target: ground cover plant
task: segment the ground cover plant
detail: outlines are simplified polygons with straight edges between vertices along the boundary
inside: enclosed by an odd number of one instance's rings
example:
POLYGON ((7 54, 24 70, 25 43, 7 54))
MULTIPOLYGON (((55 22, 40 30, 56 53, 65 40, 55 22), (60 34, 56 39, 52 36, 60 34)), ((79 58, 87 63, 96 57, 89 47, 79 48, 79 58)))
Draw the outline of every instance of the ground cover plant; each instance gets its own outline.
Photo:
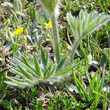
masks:
POLYGON ((5 1, 1 0, 0 3, 0 20, 1 20, 0 25, 0 67, 0 109, 3 110, 64 110, 103 110, 110 109, 110 43, 110 14, 109 16, 110 5, 108 0, 105 1, 101 0, 73 0, 35 0, 37 1, 29 0, 13 0, 5 1))

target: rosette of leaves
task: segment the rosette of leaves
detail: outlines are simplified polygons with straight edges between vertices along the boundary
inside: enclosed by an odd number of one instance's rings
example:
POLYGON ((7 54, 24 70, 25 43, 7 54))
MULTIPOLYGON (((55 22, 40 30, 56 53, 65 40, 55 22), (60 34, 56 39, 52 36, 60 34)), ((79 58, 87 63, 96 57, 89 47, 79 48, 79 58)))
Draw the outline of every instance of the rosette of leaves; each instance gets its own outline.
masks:
POLYGON ((71 59, 72 61, 75 53, 75 51, 80 43, 80 42, 82 39, 96 30, 98 30, 101 26, 105 24, 110 20, 110 16, 108 15, 103 14, 105 13, 100 13, 99 15, 98 11, 93 11, 89 13, 88 14, 87 10, 83 11, 85 10, 81 10, 79 14, 79 17, 73 17, 70 12, 69 14, 68 12, 67 16, 67 20, 70 26, 74 36, 74 40, 75 38, 73 45, 71 55, 71 59))
POLYGON ((57 64, 52 61, 49 57, 48 52, 45 53, 43 48, 41 46, 41 53, 40 58, 38 61, 39 56, 38 58, 36 54, 33 54, 33 58, 29 58, 28 56, 24 55, 23 54, 21 58, 17 57, 12 61, 12 66, 10 68, 16 75, 14 77, 10 76, 7 77, 8 80, 6 81, 5 82, 10 85, 19 87, 34 86, 34 85, 39 83, 41 82, 45 82, 50 81, 52 84, 52 81, 61 81, 61 78, 65 77, 65 73, 66 75, 72 72, 69 71, 74 67, 76 66, 74 65, 69 65, 68 66, 66 57, 63 57, 59 63, 57 64))

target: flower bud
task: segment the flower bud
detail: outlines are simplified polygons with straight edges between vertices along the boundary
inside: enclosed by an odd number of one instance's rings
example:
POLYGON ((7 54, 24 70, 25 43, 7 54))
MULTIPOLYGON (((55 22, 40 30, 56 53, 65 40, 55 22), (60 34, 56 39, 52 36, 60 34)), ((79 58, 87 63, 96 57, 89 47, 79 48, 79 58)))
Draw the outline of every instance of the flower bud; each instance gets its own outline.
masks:
POLYGON ((43 6, 45 13, 46 11, 47 16, 51 16, 58 11, 58 4, 59 4, 61 0, 38 0, 38 2, 43 6))

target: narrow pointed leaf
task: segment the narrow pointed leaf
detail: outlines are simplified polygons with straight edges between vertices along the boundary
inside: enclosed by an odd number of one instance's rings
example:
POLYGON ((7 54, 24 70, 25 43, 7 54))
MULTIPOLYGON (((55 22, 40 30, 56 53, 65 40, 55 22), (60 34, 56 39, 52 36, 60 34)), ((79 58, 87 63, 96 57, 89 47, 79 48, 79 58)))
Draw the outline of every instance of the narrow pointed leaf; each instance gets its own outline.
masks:
POLYGON ((33 76, 22 68, 22 67, 18 65, 19 68, 24 76, 26 76, 28 79, 33 80, 33 76))
POLYGON ((45 54, 43 47, 41 47, 41 59, 45 70, 46 66, 47 68, 48 60, 48 52, 46 57, 45 54))
POLYGON ((42 77, 42 75, 39 64, 35 55, 36 54, 33 55, 35 68, 37 73, 35 73, 41 77, 42 77))
POLYGON ((39 77, 38 74, 35 74, 38 72, 33 69, 31 68, 33 67, 29 68, 31 67, 22 62, 22 60, 19 60, 21 64, 23 67, 24 68, 29 72, 36 76, 37 77, 39 77))
POLYGON ((94 88, 94 86, 97 74, 98 74, 99 70, 98 70, 93 77, 91 83, 91 85, 90 89, 91 93, 93 92, 94 88))
POLYGON ((60 72, 56 73, 55 76, 63 75, 64 74, 70 71, 72 68, 73 67, 69 66, 68 67, 60 72))
POLYGON ((57 71, 59 71, 63 66, 66 60, 66 57, 62 58, 61 60, 57 66, 56 72, 57 71))
POLYGON ((52 69, 53 63, 51 61, 50 64, 48 68, 46 70, 44 74, 45 79, 50 76, 50 73, 52 69))

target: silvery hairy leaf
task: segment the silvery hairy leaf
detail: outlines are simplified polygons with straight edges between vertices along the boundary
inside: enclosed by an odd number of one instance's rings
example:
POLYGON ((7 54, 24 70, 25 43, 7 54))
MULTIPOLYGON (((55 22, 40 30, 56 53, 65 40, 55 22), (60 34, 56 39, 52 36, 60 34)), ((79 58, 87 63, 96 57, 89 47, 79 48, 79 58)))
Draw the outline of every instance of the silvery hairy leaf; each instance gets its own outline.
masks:
POLYGON ((110 20, 110 16, 108 15, 103 14, 105 13, 100 13, 99 15, 98 11, 94 11, 94 9, 92 12, 88 13, 86 9, 86 11, 82 10, 81 10, 78 17, 76 17, 72 16, 72 15, 71 13, 67 13, 67 20, 70 26, 74 36, 74 40, 75 39, 73 44, 71 56, 71 60, 72 60, 74 55, 77 48, 80 43, 80 42, 82 39, 96 30, 98 30, 101 26, 105 24, 110 20))

